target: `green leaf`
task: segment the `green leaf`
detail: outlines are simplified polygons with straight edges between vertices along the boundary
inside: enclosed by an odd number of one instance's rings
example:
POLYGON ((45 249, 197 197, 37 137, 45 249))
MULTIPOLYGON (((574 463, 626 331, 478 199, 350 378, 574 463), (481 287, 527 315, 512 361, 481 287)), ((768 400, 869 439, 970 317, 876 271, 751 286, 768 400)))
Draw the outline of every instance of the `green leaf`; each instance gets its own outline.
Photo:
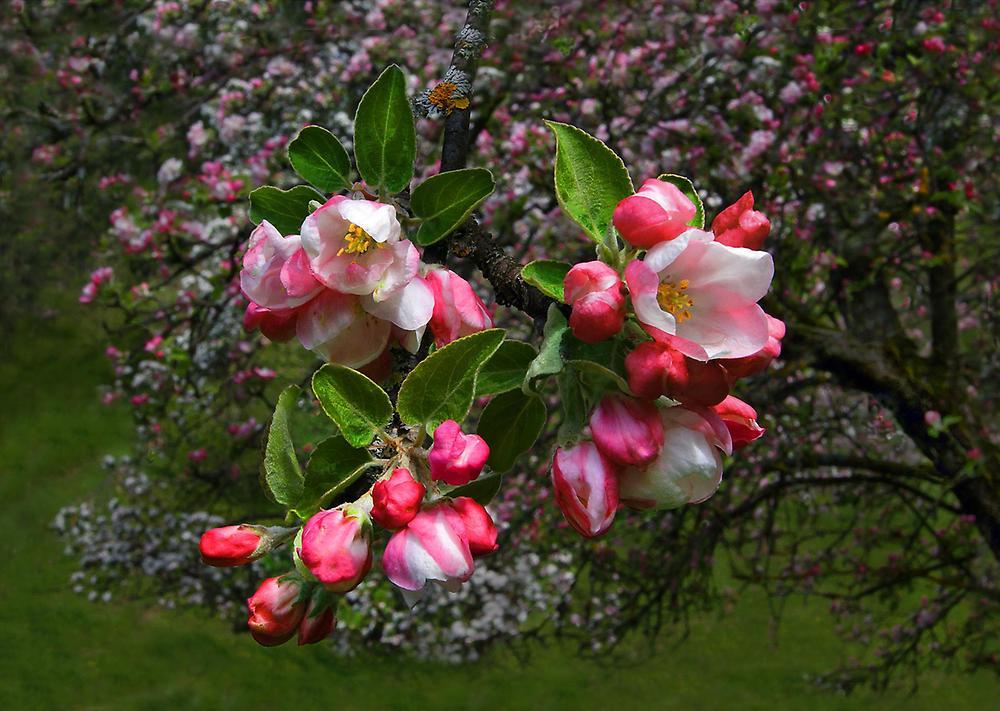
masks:
POLYGON ((602 142, 578 128, 570 125, 551 121, 544 121, 556 136, 555 188, 558 201, 564 212, 579 225, 594 239, 600 241, 611 227, 614 209, 622 199, 633 194, 634 190, 629 174, 620 157, 602 142))
POLYGON ((361 373, 341 365, 331 364, 325 365, 315 372, 312 379, 312 389, 325 413, 337 424, 345 440, 353 447, 363 447, 369 445, 376 433, 390 421, 393 411, 389 396, 374 382, 361 373))
POLYGON ((596 389, 605 388, 617 389, 631 395, 626 378, 625 360, 628 350, 628 344, 618 336, 595 344, 587 344, 570 335, 565 338, 563 343, 565 364, 579 371, 583 385, 596 389))
POLYGON ((467 414, 475 395, 478 373, 483 364, 498 350, 503 340, 505 329, 491 329, 463 337, 435 351, 413 369, 403 382, 397 400, 397 411, 404 422, 413 425, 424 425, 431 434, 441 422, 449 419, 462 422, 467 414))
POLYGON ((398 193, 408 186, 414 171, 416 137, 413 117, 406 91, 406 82, 403 73, 397 65, 389 65, 366 92, 359 103, 354 123, 354 148, 358 171, 369 186, 380 188, 389 194, 398 193))
POLYGON ((703 203, 694 185, 691 180, 683 176, 675 174, 663 174, 657 177, 659 180, 673 184, 681 190, 694 204, 696 208, 696 214, 687 224, 702 230, 705 225, 705 213, 703 203))
POLYGON ((485 507, 494 498, 499 489, 502 482, 502 476, 495 472, 487 475, 482 475, 475 480, 467 484, 457 487, 446 492, 446 495, 453 498, 464 496, 470 497, 485 507))
POLYGON ((564 303, 564 282, 566 275, 573 266, 569 263, 553 260, 537 260, 529 263, 522 268, 521 277, 528 283, 538 288, 543 294, 564 303))
POLYGON ((493 192, 495 185, 492 173, 484 168, 469 168, 441 173, 431 177, 421 183, 412 191, 411 206, 414 215, 422 220, 413 241, 420 245, 430 245, 445 237, 461 225, 472 212, 493 192))
POLYGON ((320 442, 310 457, 306 468, 303 492, 295 506, 295 511, 301 518, 308 518, 352 484, 372 462, 372 458, 366 449, 352 447, 342 436, 334 435, 320 442))
POLYGON ((303 221, 311 212, 309 202, 318 199, 322 201, 325 197, 309 186, 300 185, 287 190, 282 190, 273 186, 261 186, 250 193, 250 219, 255 225, 266 219, 283 235, 298 234, 303 221))
POLYGON ((290 507, 297 502, 302 494, 304 478, 297 459, 289 427, 289 421, 296 404, 301 390, 298 386, 292 385, 285 389, 280 395, 270 424, 263 462, 264 480, 268 493, 278 503, 290 507))
POLYGON ((543 340, 538 355, 531 363, 526 374, 522 388, 524 392, 529 393, 535 378, 557 373, 563 370, 562 343, 569 330, 566 319, 556 305, 552 304, 549 308, 543 334, 543 340))
POLYGON ((349 155, 338 139, 325 128, 314 125, 303 127, 289 145, 287 151, 289 160, 298 175, 322 191, 330 193, 351 187, 351 167, 349 155))
POLYGON ((534 348, 529 344, 521 341, 511 340, 505 340, 495 354, 480 369, 477 381, 476 396, 492 395, 519 388, 523 382, 527 370, 537 354, 534 348))
POLYGON ((487 463, 494 471, 503 473, 511 469, 519 456, 530 449, 539 436, 546 420, 546 409, 540 397, 533 394, 528 395, 519 390, 515 390, 498 395, 491 400, 483 411, 476 432, 490 445, 490 454, 487 463))
POLYGON ((558 433, 558 438, 561 445, 576 439, 588 422, 589 409, 580 379, 578 370, 566 369, 557 375, 559 391, 560 412, 562 417, 558 433))

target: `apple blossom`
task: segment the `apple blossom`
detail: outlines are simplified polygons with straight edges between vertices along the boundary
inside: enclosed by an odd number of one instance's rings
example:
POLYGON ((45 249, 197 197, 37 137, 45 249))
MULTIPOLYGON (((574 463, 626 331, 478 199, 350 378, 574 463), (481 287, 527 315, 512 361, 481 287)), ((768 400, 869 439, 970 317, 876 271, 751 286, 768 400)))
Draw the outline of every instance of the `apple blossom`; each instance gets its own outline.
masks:
POLYGON ((630 467, 622 470, 619 477, 621 501, 630 507, 638 509, 668 509, 704 501, 716 491, 722 479, 722 460, 720 452, 732 454, 732 441, 728 430, 716 414, 707 410, 697 412, 684 406, 661 408, 660 417, 663 428, 664 443, 658 458, 646 467, 630 467))
POLYGON ((388 579, 398 587, 411 593, 422 590, 428 581, 433 581, 454 592, 460 588, 461 584, 470 578, 474 570, 472 554, 467 540, 462 515, 447 501, 442 501, 422 510, 403 528, 393 534, 386 547, 381 560, 388 579))
POLYGON ((617 272, 609 266, 598 260, 574 265, 564 278, 564 299, 573 308, 568 322, 574 336, 585 343, 597 343, 611 337, 621 330, 625 317, 625 299, 621 292, 622 283, 617 272))
POLYGON ((298 234, 284 237, 265 219, 251 232, 240 275, 240 285, 244 295, 258 306, 272 310, 287 310, 304 304, 322 289, 322 285, 313 277, 298 234))
POLYGON ((300 547, 297 552, 310 573, 332 592, 343 593, 352 590, 364 579, 372 566, 371 525, 368 514, 358 506, 349 504, 339 508, 320 512, 312 516, 303 527, 300 547))
POLYGON ((593 442, 583 441, 571 448, 557 448, 552 461, 552 479, 556 502, 566 519, 579 534, 588 538, 600 536, 610 528, 614 521, 619 499, 619 486, 613 464, 601 452, 593 442))
POLYGON ((389 478, 378 481, 372 489, 373 505, 370 515, 377 524, 389 530, 396 530, 408 524, 418 512, 422 501, 426 493, 426 488, 414 479, 408 469, 400 467, 393 470, 389 478))
POLYGON ((449 269, 436 268, 428 271, 424 278, 433 292, 434 301, 433 314, 429 323, 429 327, 434 335, 437 347, 441 347, 461 337, 493 327, 493 320, 490 312, 468 282, 449 269))
POLYGON ((246 309, 243 321, 243 328, 249 332, 258 330, 272 342, 285 342, 292 339, 296 335, 297 319, 300 309, 292 309, 281 311, 274 311, 260 306, 254 302, 250 302, 246 309))
POLYGON ((754 203, 752 192, 748 191, 736 202, 723 210, 715 217, 711 226, 717 242, 732 247, 745 247, 750 249, 759 250, 770 231, 770 223, 767 217, 762 213, 753 209, 754 203))
POLYGON ((463 485, 478 477, 486 463, 491 451, 483 438, 475 434, 463 434, 458 423, 453 420, 446 420, 440 424, 434 432, 434 440, 428 455, 428 460, 432 479, 452 485, 463 485))
POLYGON ((590 417, 590 426, 594 443, 605 457, 618 464, 638 466, 647 464, 657 457, 663 442, 663 434, 658 411, 654 404, 619 394, 609 394, 602 399, 590 417))
POLYGON ((745 402, 733 396, 727 396, 723 401, 712 408, 715 413, 720 416, 731 435, 734 450, 740 449, 764 435, 766 430, 758 425, 756 420, 757 416, 755 409, 745 402))
POLYGON ((276 577, 266 579, 247 602, 250 614, 248 625, 254 639, 263 646, 277 646, 289 640, 294 635, 305 614, 305 605, 297 601, 301 592, 301 585, 293 579, 276 577))
POLYGON ((691 228, 672 241, 659 244, 648 251, 643 260, 634 260, 626 266, 625 274, 636 316, 641 324, 677 336, 673 346, 688 356, 703 361, 722 357, 737 358, 754 354, 768 342, 768 324, 764 312, 756 302, 766 294, 773 275, 773 260, 766 252, 729 247, 713 241, 711 233, 691 228))
POLYGON ((651 178, 646 180, 635 194, 624 199, 618 204, 613 213, 613 224, 624 239, 634 247, 648 249, 657 244, 674 239, 688 229, 690 220, 695 217, 697 210, 693 202, 675 185, 655 178, 651 178))

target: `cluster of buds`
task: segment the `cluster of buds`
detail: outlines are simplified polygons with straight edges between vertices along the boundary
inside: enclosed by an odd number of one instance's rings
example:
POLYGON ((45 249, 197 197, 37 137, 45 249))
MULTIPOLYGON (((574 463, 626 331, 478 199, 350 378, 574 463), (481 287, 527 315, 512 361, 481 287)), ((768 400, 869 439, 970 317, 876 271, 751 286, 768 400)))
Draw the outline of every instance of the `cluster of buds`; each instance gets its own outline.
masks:
POLYGON ((576 339, 593 344, 619 335, 628 321, 636 325, 624 363, 629 393, 605 394, 592 412, 582 440, 556 450, 551 467, 555 499, 570 525, 586 538, 601 535, 611 527, 619 503, 638 509, 673 508, 706 500, 715 492, 722 478, 722 457, 764 435, 754 408, 729 393, 738 379, 764 371, 780 353, 785 324, 765 313, 757 303, 767 293, 773 274, 772 256, 759 250, 771 227, 765 215, 753 209, 753 195, 748 192, 714 219, 711 232, 689 226, 699 209, 676 185, 659 179, 650 179, 617 206, 612 221, 627 248, 613 253, 615 264, 594 261, 575 265, 564 278, 564 296, 572 311, 568 324, 576 339))
POLYGON ((260 558, 291 539, 294 571, 265 580, 248 602, 250 631, 255 640, 266 647, 282 644, 297 634, 299 645, 317 642, 329 635, 335 626, 335 609, 342 596, 359 586, 373 567, 376 526, 387 531, 389 537, 380 560, 385 574, 412 605, 430 581, 454 591, 474 573, 474 559, 497 550, 497 530, 487 509, 468 496, 452 496, 438 484, 461 485, 480 477, 489 454, 489 447, 478 435, 462 433, 458 423, 449 419, 437 428, 430 449, 411 447, 402 458, 412 465, 387 467, 383 476, 359 500, 315 513, 300 527, 265 527, 242 524, 209 530, 202 537, 200 546, 204 563, 220 567, 238 566, 260 558))

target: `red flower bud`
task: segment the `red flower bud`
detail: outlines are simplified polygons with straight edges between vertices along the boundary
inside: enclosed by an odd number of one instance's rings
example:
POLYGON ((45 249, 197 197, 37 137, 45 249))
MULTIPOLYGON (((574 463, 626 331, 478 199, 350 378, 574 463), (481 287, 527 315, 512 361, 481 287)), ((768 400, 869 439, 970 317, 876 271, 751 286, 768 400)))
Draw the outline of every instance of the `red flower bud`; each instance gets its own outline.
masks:
POLYGON ((731 384, 740 378, 749 376, 764 371, 781 352, 781 343, 786 331, 785 324, 780 320, 765 314, 768 325, 768 340, 764 347, 756 353, 746 357, 731 359, 721 359, 717 361, 724 366, 731 384))
POLYGON ((490 450, 484 439, 476 434, 465 435, 461 432, 460 427, 454 420, 446 420, 438 426, 434 433, 434 441, 428 455, 428 459, 432 479, 452 485, 463 485, 478 477, 486 463, 490 450))
POLYGON ((457 497, 451 502, 451 506, 460 516, 464 525, 464 537, 469 546, 471 554, 475 557, 489 554, 497 550, 497 530, 493 521, 489 514, 483 506, 470 497, 457 497))
POLYGON ((598 343, 616 334, 621 330, 625 317, 625 299, 621 292, 622 283, 617 272, 609 266, 597 260, 574 265, 564 278, 564 299, 573 308, 568 322, 574 336, 585 343, 598 343))
POLYGON ((395 530, 406 526, 418 512, 422 501, 426 493, 426 488, 414 479, 407 468, 396 468, 388 479, 377 481, 372 490, 374 504, 370 514, 376 523, 386 529, 395 530))
POLYGON ((757 413, 749 404, 733 396, 728 396, 724 401, 712 408, 721 418, 731 435, 734 450, 744 447, 762 436, 766 430, 758 425, 756 421, 757 413))
POLYGON ((672 240, 690 228, 689 222, 695 215, 697 210, 693 202, 675 185, 655 178, 646 180, 635 194, 622 200, 615 209, 613 216, 613 223, 623 238, 634 247, 647 249, 661 242, 672 240))
POLYGON ((365 512, 351 504, 334 510, 321 511, 310 518, 303 528, 301 544, 298 554, 311 573, 331 592, 343 593, 354 589, 366 576, 372 566, 371 529, 369 517, 365 512))
POLYGON ((625 366, 630 389, 639 397, 652 400, 664 394, 685 404, 709 406, 719 403, 729 394, 729 384, 726 369, 717 361, 702 362, 688 357, 664 341, 643 342, 625 357, 625 366))
POLYGON ((205 564, 217 567, 232 567, 247 564, 267 553, 271 547, 263 535, 265 530, 259 527, 242 524, 211 529, 202 535, 199 545, 202 559, 205 564))
POLYGON ((731 247, 745 247, 751 249, 760 249, 770 230, 770 223, 768 219, 763 213, 753 210, 754 200, 752 192, 748 191, 736 202, 720 212, 712 222, 712 230, 715 235, 715 241, 731 247))
POLYGON ((278 577, 273 577, 264 581, 252 597, 247 601, 250 614, 248 625, 255 640, 263 646, 277 646, 289 640, 295 633, 305 613, 305 605, 297 602, 301 589, 300 583, 290 579, 283 580, 278 577))
POLYGON ((566 519, 579 534, 588 538, 600 536, 608 530, 613 523, 619 500, 617 477, 613 465, 601 452, 593 442, 584 441, 574 447, 557 449, 553 457, 552 478, 556 502, 566 519))
POLYGON ((607 395, 599 403, 590 418, 590 426, 595 444, 602 454, 617 464, 639 466, 647 464, 656 458, 663 443, 663 430, 657 409, 653 404, 622 395, 607 395))
POLYGON ((334 608, 328 607, 317 615, 315 612, 316 604, 311 600, 298 628, 298 645, 314 644, 321 641, 330 635, 335 625, 334 608))

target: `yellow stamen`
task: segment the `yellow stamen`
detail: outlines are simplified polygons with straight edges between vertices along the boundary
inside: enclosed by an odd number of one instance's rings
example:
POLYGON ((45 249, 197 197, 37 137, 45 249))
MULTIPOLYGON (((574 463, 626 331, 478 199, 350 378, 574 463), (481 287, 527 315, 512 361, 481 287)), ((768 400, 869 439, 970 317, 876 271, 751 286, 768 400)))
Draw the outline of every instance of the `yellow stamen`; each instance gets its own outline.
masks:
POLYGON ((457 85, 451 82, 441 82, 434 87, 428 94, 427 99, 433 105, 438 107, 446 112, 446 114, 450 114, 454 108, 463 109, 468 108, 469 104, 469 98, 460 95, 455 97, 455 94, 458 89, 457 85))
POLYGON ((340 256, 346 253, 362 255, 369 251, 372 247, 381 248, 385 245, 374 240, 371 235, 358 225, 351 223, 344 238, 346 245, 338 251, 337 256, 340 256))
POLYGON ((664 310, 672 314, 679 323, 691 318, 692 314, 689 310, 694 304, 693 299, 685 293, 689 286, 689 280, 681 279, 678 283, 668 282, 661 283, 657 290, 657 301, 664 310))

